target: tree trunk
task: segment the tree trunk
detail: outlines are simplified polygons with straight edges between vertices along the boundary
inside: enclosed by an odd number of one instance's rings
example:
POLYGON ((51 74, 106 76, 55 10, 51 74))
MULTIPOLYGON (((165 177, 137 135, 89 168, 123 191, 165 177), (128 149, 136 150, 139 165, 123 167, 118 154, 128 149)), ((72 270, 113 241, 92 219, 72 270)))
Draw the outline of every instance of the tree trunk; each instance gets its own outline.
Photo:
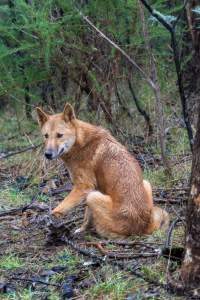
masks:
POLYGON ((186 11, 187 17, 189 30, 191 35, 192 43, 194 49, 196 53, 200 54, 200 37, 199 24, 200 26, 199 14, 195 13, 195 8, 199 7, 199 0, 192 0, 187 2, 186 11))
POLYGON ((181 277, 183 281, 184 285, 186 289, 191 289, 199 287, 200 277, 200 241, 199 237, 200 233, 200 105, 199 103, 198 113, 198 117, 197 130, 193 150, 193 157, 191 179, 191 188, 190 193, 187 210, 186 222, 187 226, 186 233, 186 238, 185 255, 181 271, 181 277))
POLYGON ((145 18, 144 10, 143 9, 143 5, 138 0, 140 16, 142 25, 142 29, 145 45, 146 50, 149 58, 149 64, 151 76, 151 78, 154 83, 155 88, 154 89, 154 93, 156 101, 156 110, 157 122, 158 134, 161 152, 161 155, 163 163, 163 164, 166 174, 172 176, 170 163, 169 161, 166 152, 166 144, 165 125, 164 110, 163 103, 161 97, 160 87, 157 72, 156 62, 154 57, 153 52, 152 46, 149 41, 150 41, 148 29, 145 18))
POLYGON ((199 0, 192 0, 188 1, 185 12, 186 12, 184 22, 185 20, 185 24, 188 28, 184 35, 184 40, 182 54, 183 60, 189 57, 191 57, 185 66, 184 65, 183 79, 186 92, 189 112, 190 119, 194 127, 196 127, 197 121, 197 105, 199 100, 200 74, 200 30, 199 32, 200 20, 199 15, 193 11, 197 8, 199 4, 199 0))

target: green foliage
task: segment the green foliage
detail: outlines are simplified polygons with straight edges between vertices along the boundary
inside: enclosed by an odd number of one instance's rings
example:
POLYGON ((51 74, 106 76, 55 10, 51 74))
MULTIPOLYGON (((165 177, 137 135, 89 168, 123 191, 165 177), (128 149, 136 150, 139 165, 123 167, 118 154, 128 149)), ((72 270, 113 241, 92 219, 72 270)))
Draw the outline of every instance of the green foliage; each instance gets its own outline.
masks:
MULTIPOLYGON (((26 91, 26 87, 29 86, 29 95, 33 104, 41 101, 42 89, 43 83, 50 94, 52 89, 56 88, 55 97, 61 101, 64 94, 60 92, 62 83, 62 72, 67 68, 70 79, 77 77, 78 73, 81 69, 87 69, 90 63, 90 58, 94 56, 96 60, 95 64, 92 69, 88 70, 95 89, 100 90, 105 89, 102 85, 102 79, 106 82, 106 78, 101 78, 99 71, 105 65, 110 63, 116 57, 116 51, 109 46, 101 46, 105 43, 102 40, 96 41, 96 34, 91 32, 87 25, 81 19, 77 11, 74 1, 50 0, 43 2, 36 0, 31 1, 31 4, 24 0, 12 1, 0 5, 0 78, 1 82, 0 89, 0 96, 17 99, 23 104, 26 91), (103 58, 104 64, 101 63, 103 58)), ((85 14, 90 16, 94 23, 126 50, 131 52, 134 57, 140 51, 143 57, 138 59, 145 61, 144 44, 144 39, 141 34, 142 26, 140 18, 138 14, 138 1, 132 1, 105 1, 95 0, 79 7, 85 14)), ((169 57, 171 54, 167 46, 169 42, 169 36, 165 29, 160 25, 154 22, 149 24, 151 42, 157 56, 164 56, 169 57)), ((164 15, 170 15, 171 18, 175 18, 180 9, 181 5, 173 5, 169 10, 164 1, 156 0, 154 6, 164 15)))
POLYGON ((2 202, 7 203, 5 202, 11 203, 17 205, 21 204, 19 203, 23 203, 28 200, 26 200, 26 196, 22 193, 15 189, 11 188, 10 189, 8 188, 1 192, 2 202))
POLYGON ((79 257, 73 254, 72 253, 69 249, 65 249, 56 254, 58 255, 57 256, 56 261, 58 265, 66 266, 68 267, 70 271, 76 270, 81 261, 79 257))
POLYGON ((14 255, 10 254, 11 255, 6 255, 1 257, 0 260, 0 269, 6 270, 10 270, 18 268, 25 266, 24 265, 20 258, 14 255))
MULTIPOLYGON (((16 292, 9 293, 7 296, 0 298, 3 300, 36 300, 41 298, 42 297, 41 292, 35 291, 30 288, 26 288, 21 291, 16 293, 16 292)), ((48 295, 48 299, 51 300, 60 300, 60 296, 58 292, 54 291, 56 292, 52 292, 48 295)))
POLYGON ((148 279, 153 281, 157 281, 161 283, 164 283, 165 279, 165 275, 164 272, 159 270, 159 267, 161 266, 155 264, 153 268, 149 266, 142 266, 141 268, 141 272, 144 274, 145 278, 149 278, 148 279))
POLYGON ((122 300, 127 292, 127 289, 131 287, 131 284, 130 279, 126 278, 125 280, 124 275, 122 272, 112 273, 110 273, 110 271, 107 267, 106 270, 105 274, 106 278, 105 279, 98 282, 89 290, 89 294, 91 294, 94 300, 98 297, 104 297, 104 299, 115 299, 122 300))

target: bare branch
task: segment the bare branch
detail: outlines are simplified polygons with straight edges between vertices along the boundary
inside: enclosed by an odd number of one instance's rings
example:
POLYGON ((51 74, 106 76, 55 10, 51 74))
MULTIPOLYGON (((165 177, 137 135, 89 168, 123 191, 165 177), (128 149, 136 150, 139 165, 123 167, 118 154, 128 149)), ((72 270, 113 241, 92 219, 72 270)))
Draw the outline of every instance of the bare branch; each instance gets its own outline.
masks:
POLYGON ((140 0, 144 6, 145 6, 152 16, 156 18, 167 30, 171 32, 172 30, 173 32, 173 28, 170 23, 167 22, 161 13, 157 11, 150 6, 146 0, 140 0))
POLYGON ((130 78, 128 78, 128 83, 129 89, 131 93, 137 109, 139 112, 144 118, 146 122, 148 129, 148 135, 151 135, 153 133, 153 129, 151 123, 150 118, 146 111, 142 108, 138 99, 136 95, 130 80, 130 78))
POLYGON ((186 8, 187 4, 188 4, 189 0, 185 0, 183 6, 182 6, 180 14, 178 16, 173 24, 173 28, 174 30, 179 21, 182 16, 183 13, 185 8, 186 8))
POLYGON ((91 22, 88 17, 83 15, 83 13, 79 11, 79 13, 83 20, 88 24, 104 39, 112 46, 120 52, 128 61, 132 66, 138 70, 145 80, 153 90, 155 89, 155 85, 154 83, 146 74, 138 65, 124 50, 113 41, 109 38, 99 29, 91 22))
POLYGON ((4 155, 0 155, 0 160, 16 155, 22 153, 38 148, 38 147, 42 145, 40 144, 36 145, 30 146, 26 148, 25 148, 15 151, 9 153, 4 155))

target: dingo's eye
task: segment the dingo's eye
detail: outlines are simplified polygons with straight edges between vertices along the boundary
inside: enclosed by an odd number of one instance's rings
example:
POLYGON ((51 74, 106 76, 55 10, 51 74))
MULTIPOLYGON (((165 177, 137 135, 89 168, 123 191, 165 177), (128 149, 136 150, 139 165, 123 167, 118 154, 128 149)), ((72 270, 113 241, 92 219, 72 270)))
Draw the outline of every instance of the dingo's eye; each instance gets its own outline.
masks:
POLYGON ((50 135, 46 134, 43 136, 47 139, 49 136, 50 135))
POLYGON ((57 138, 59 138, 63 137, 63 134, 59 133, 57 133, 57 138))

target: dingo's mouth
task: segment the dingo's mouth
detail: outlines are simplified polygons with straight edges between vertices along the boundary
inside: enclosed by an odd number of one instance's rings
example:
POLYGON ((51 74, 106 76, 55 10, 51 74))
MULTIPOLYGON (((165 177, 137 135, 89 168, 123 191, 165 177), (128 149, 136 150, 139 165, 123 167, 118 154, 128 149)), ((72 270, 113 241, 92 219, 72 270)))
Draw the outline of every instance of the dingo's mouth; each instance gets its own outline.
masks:
POLYGON ((67 152, 69 148, 67 144, 63 144, 65 145, 55 154, 54 152, 48 152, 50 153, 46 152, 45 154, 45 157, 50 160, 53 160, 58 158, 63 154, 67 152))
POLYGON ((44 154, 47 159, 51 160, 56 159, 63 155, 64 154, 69 152, 74 143, 74 138, 70 140, 61 145, 58 149, 51 149, 53 148, 46 149, 45 153, 44 154))
POLYGON ((45 156, 48 160, 52 160, 56 159, 62 155, 65 151, 65 150, 64 146, 59 152, 55 154, 54 152, 46 151, 44 155, 45 155, 45 156))

